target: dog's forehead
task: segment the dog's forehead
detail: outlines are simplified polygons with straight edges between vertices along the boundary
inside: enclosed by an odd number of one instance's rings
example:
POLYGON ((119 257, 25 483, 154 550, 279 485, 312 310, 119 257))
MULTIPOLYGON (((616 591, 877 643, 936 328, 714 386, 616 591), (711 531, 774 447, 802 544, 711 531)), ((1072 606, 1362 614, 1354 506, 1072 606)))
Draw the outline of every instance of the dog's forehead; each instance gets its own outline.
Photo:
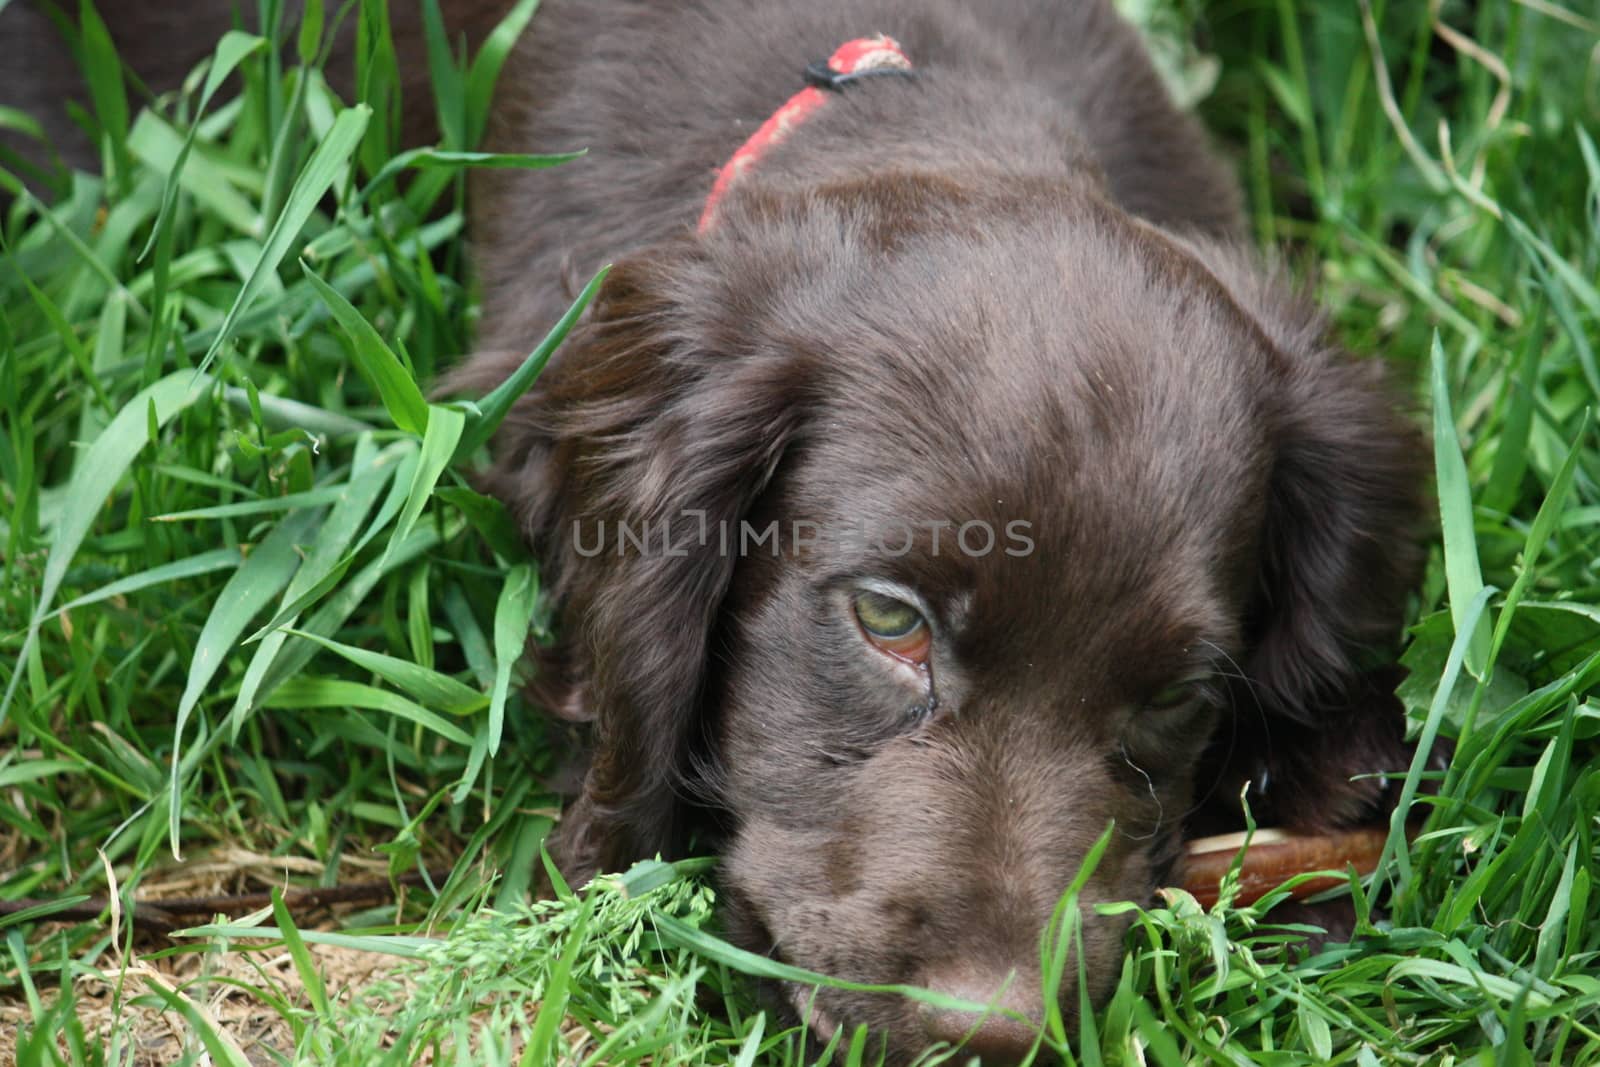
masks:
POLYGON ((938 454, 962 449, 981 457, 1019 440, 1030 454, 1060 453, 1077 443, 1100 453, 1148 453, 1145 442, 1182 451, 1216 447, 1254 448, 1283 368, 1281 355, 1190 248, 1120 214, 1095 209, 1068 216, 1002 221, 983 234, 935 234, 893 251, 866 252, 843 239, 829 251, 810 248, 803 274, 772 294, 770 325, 786 345, 810 350, 820 370, 815 392, 825 415, 850 436, 868 438, 879 424, 894 429, 912 450, 938 454))
POLYGON ((1256 490, 1268 465, 1277 387, 1276 352, 1216 281, 1175 249, 1111 241, 1103 233, 1053 235, 1031 248, 1012 242, 957 247, 927 261, 889 260, 813 334, 823 351, 809 401, 815 409, 804 433, 820 493, 860 509, 933 509, 947 518, 1061 518, 1057 513, 1123 523, 1129 535, 1165 536, 1173 523, 1200 527, 1256 490))

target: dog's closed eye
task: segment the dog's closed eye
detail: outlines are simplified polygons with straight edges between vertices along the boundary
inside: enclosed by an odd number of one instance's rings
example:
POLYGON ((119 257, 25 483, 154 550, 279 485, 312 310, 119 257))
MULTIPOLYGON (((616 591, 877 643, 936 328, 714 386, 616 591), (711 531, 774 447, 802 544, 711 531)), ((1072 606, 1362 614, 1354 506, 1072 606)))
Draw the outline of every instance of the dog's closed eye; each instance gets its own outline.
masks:
POLYGON ((1175 710, 1195 704, 1205 697, 1205 678, 1190 678, 1170 683, 1150 693, 1141 703, 1142 707, 1150 710, 1161 711, 1175 710))

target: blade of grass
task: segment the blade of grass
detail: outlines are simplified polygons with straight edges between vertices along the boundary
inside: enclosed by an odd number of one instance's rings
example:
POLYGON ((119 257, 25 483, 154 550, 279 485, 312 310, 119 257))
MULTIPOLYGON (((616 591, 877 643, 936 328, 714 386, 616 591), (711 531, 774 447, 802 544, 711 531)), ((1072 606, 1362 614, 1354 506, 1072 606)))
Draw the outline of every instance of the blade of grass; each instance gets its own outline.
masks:
MULTIPOLYGON (((1584 454, 1585 439, 1591 422, 1591 411, 1586 409, 1571 447, 1532 523, 1517 566, 1517 575, 1500 609, 1494 630, 1488 661, 1491 665, 1496 662, 1510 629, 1511 620, 1537 570, 1537 563, 1564 510, 1580 461, 1584 454)), ((1469 725, 1462 733, 1469 732, 1469 725)))
POLYGON ((465 416, 457 409, 429 404, 429 417, 416 470, 405 503, 390 539, 386 554, 407 537, 427 503, 435 485, 454 454, 465 423, 465 416))
POLYGON ((699 955, 751 976, 857 992, 889 994, 908 998, 940 1009, 982 1014, 990 1010, 988 1005, 909 985, 860 983, 836 978, 790 965, 737 947, 716 936, 669 915, 657 915, 652 920, 666 943, 689 949, 699 955))
POLYGON ((64 604, 47 615, 46 619, 92 604, 138 592, 142 590, 238 566, 243 558, 238 548, 226 547, 201 553, 153 568, 110 583, 64 604))
MULTIPOLYGON (((1433 435, 1447 584, 1452 618, 1458 628, 1462 625, 1469 604, 1484 586, 1478 555, 1468 475, 1451 410, 1442 346, 1435 331, 1431 350, 1432 370, 1433 435)), ((1485 678, 1491 639, 1488 618, 1480 616, 1470 637, 1466 658, 1467 669, 1477 680, 1485 678)))
POLYGON ((315 209, 362 140, 372 111, 362 104, 341 113, 297 178, 287 198, 282 212, 272 226, 253 269, 230 306, 217 333, 201 361, 199 371, 204 372, 233 334, 241 317, 275 271, 315 209))
POLYGON ((572 972, 599 900, 599 894, 592 890, 585 896, 582 908, 567 935, 560 955, 548 981, 532 1027, 529 1033, 527 1046, 519 1062, 522 1067, 537 1067, 553 1060, 552 1054, 560 1025, 565 1020, 567 1004, 571 995, 572 972))
MULTIPOLYGON (((395 934, 375 935, 359 935, 334 931, 304 930, 299 933, 305 943, 327 945, 351 951, 387 955, 410 959, 422 958, 440 943, 436 938, 395 934)), ((173 933, 174 938, 190 938, 238 940, 247 939, 281 940, 281 931, 272 926, 237 923, 214 923, 187 928, 173 933)))
POLYGON ((516 400, 531 387, 551 357, 597 293, 609 271, 608 265, 598 272, 543 340, 505 381, 476 404, 478 413, 462 437, 455 454, 458 459, 466 459, 486 443, 511 409, 516 400))
POLYGON ((471 737, 462 729, 442 716, 397 693, 361 683, 340 679, 320 677, 292 677, 277 685, 262 701, 262 707, 283 708, 326 708, 335 710, 343 708, 360 708, 380 712, 412 723, 432 732, 454 744, 465 746, 471 744, 471 737))
MULTIPOLYGON (((392 548, 386 556, 370 563, 336 589, 309 619, 300 625, 299 630, 324 635, 337 631, 378 583, 395 570, 435 547, 440 541, 440 534, 430 526, 417 530, 397 548, 392 548)), ((267 693, 304 668, 314 655, 316 646, 309 641, 286 646, 280 653, 261 685, 260 692, 267 693)))
POLYGON ((318 509, 305 509, 289 514, 253 549, 226 583, 200 632, 189 667, 186 684, 176 710, 169 787, 169 843, 174 859, 181 859, 179 835, 182 806, 180 767, 184 731, 189 717, 225 658, 234 648, 245 626, 290 580, 301 562, 301 545, 314 534, 322 518, 318 509))
POLYGON ((79 418, 79 440, 91 440, 100 432, 114 411, 114 405, 105 391, 104 381, 110 369, 122 357, 129 299, 123 291, 115 290, 106 298, 99 320, 93 351, 90 384, 96 396, 96 408, 84 407, 79 418))
POLYGON ((83 71, 88 84, 95 114, 108 143, 116 181, 125 185, 129 182, 132 169, 127 144, 129 129, 129 110, 123 78, 122 64, 107 28, 90 0, 80 0, 79 9, 80 40, 84 55, 83 71))
POLYGON ((396 443, 385 450, 383 462, 388 462, 390 457, 395 458, 396 466, 393 478, 389 481, 389 492, 373 520, 344 558, 319 581, 298 597, 287 602, 273 619, 247 638, 246 644, 259 641, 300 614, 310 604, 320 599, 335 587, 365 547, 383 530, 399 511, 410 485, 417 463, 417 450, 410 440, 396 443))
POLYGON ((501 501, 461 486, 440 486, 435 491, 434 496, 459 511, 469 522, 493 552, 504 562, 511 563, 528 559, 529 553, 515 522, 501 501))
POLYGON ((521 659, 526 649, 529 626, 537 600, 538 589, 536 576, 530 564, 520 564, 510 569, 498 599, 494 620, 495 677, 489 708, 489 755, 497 755, 503 729, 505 706, 509 693, 512 670, 521 659))
POLYGON ((1400 794, 1390 818, 1390 830, 1376 866, 1370 896, 1377 896, 1379 884, 1391 878, 1389 867, 1392 862, 1400 870, 1395 879, 1397 896, 1402 896, 1412 887, 1412 871, 1406 833, 1407 820, 1416 797, 1424 768, 1429 760, 1473 635, 1481 631, 1478 624, 1485 618, 1485 610, 1494 590, 1484 586, 1466 607, 1448 656, 1445 668, 1416 744, 1413 760, 1401 787, 1400 794))
POLYGON ((455 60, 437 0, 422 0, 424 42, 443 146, 450 149, 466 148, 465 107, 465 93, 462 74, 455 60))
POLYGON ((472 714, 483 709, 488 703, 488 697, 454 678, 400 658, 346 644, 309 632, 286 628, 283 632, 309 640, 399 687, 429 707, 457 716, 472 714))
POLYGON ((539 0, 519 0, 491 32, 472 61, 466 78, 465 105, 467 124, 466 147, 475 147, 482 138, 499 76, 505 62, 539 6, 539 0))
POLYGON ((270 498, 237 502, 232 504, 218 505, 152 516, 149 521, 167 523, 226 518, 235 518, 292 511, 319 506, 340 500, 348 491, 348 485, 330 485, 270 498))
MULTIPOLYGON (((345 414, 284 397, 265 395, 258 398, 262 421, 267 428, 276 430, 291 428, 300 429, 319 437, 334 439, 355 436, 378 429, 373 425, 345 414)), ((250 405, 245 390, 230 386, 222 390, 223 398, 234 407, 248 410, 250 405)))
POLYGON ((272 886, 271 891, 271 905, 273 916, 300 981, 300 986, 310 1003, 311 1010, 321 1020, 330 1020, 331 1007, 324 982, 283 900, 282 894, 278 886, 272 886))
POLYGON ((366 171, 373 174, 393 153, 391 134, 398 116, 399 98, 399 65, 390 28, 388 5, 384 0, 359 0, 356 55, 357 101, 370 109, 379 119, 370 126, 362 143, 360 157, 366 171))
MULTIPOLYGON (((269 123, 273 127, 272 146, 267 162, 260 201, 262 218, 277 218, 295 163, 301 159, 307 139, 303 126, 309 119, 314 125, 315 106, 307 101, 315 85, 318 91, 326 89, 320 71, 302 66, 293 82, 292 94, 282 104, 280 92, 269 90, 266 96, 269 106, 269 123)), ((282 85, 280 53, 276 50, 268 55, 268 80, 275 85, 282 85)), ((348 175, 342 165, 335 171, 334 182, 348 175)), ((311 140, 313 144, 325 131, 313 128, 311 140)))
POLYGON ((349 301, 302 262, 302 272, 329 309, 350 340, 356 364, 365 379, 375 387, 396 426, 410 433, 423 434, 428 425, 429 411, 426 400, 411 375, 371 325, 349 301))
POLYGON ((409 169, 466 168, 489 169, 541 169, 563 164, 582 157, 587 153, 583 150, 561 153, 537 154, 499 153, 437 149, 424 147, 409 150, 394 157, 365 185, 356 198, 357 203, 365 202, 387 182, 403 171, 409 169))
POLYGON ((1507 406, 1500 429, 1494 462, 1481 496, 1482 505, 1498 512, 1508 512, 1516 499, 1527 468, 1527 446, 1535 407, 1539 373, 1545 351, 1544 325, 1548 304, 1542 300, 1525 341, 1522 357, 1508 387, 1507 406))
POLYGON ((165 1003, 168 1009, 177 1013, 187 1022, 191 1031, 198 1035, 211 1059, 228 1067, 251 1067, 250 1060, 225 1029, 207 1012, 193 1003, 190 999, 169 986, 152 971, 144 976, 144 984, 165 1003))
POLYGON ((307 0, 304 7, 299 30, 296 37, 296 53, 302 66, 310 66, 318 62, 318 53, 322 40, 325 18, 325 9, 322 0, 307 0))
MULTIPOLYGON (((292 604, 296 610, 284 622, 291 620, 312 601, 306 594, 328 588, 342 576, 353 557, 344 555, 368 511, 395 470, 392 463, 381 462, 394 454, 377 453, 369 438, 359 446, 352 476, 320 528, 306 556, 282 595, 281 617, 292 604)), ((230 737, 235 740, 255 705, 260 685, 289 635, 270 625, 257 633, 262 642, 251 656, 228 717, 230 737)))
POLYGON ((200 129, 199 118, 205 114, 215 93, 245 58, 265 46, 265 39, 239 30, 229 30, 220 40, 213 52, 206 78, 197 106, 195 118, 168 169, 161 205, 156 222, 136 260, 141 261, 147 257, 160 237, 175 234, 172 216, 182 184, 182 175, 200 129))

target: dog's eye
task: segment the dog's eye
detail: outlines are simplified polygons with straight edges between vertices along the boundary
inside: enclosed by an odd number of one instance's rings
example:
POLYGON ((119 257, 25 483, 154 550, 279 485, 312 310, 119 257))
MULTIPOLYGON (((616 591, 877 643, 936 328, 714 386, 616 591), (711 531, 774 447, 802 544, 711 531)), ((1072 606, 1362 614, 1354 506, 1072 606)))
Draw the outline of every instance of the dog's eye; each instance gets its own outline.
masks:
POLYGON ((1145 707, 1156 710, 1167 710, 1179 707, 1193 700, 1199 689, 1199 682, 1191 680, 1171 684, 1152 693, 1144 702, 1145 707))
POLYGON ((908 603, 880 593, 864 591, 855 596, 853 604, 857 621, 868 640, 884 651, 901 659, 920 665, 927 660, 931 644, 931 636, 925 619, 917 609, 908 603))

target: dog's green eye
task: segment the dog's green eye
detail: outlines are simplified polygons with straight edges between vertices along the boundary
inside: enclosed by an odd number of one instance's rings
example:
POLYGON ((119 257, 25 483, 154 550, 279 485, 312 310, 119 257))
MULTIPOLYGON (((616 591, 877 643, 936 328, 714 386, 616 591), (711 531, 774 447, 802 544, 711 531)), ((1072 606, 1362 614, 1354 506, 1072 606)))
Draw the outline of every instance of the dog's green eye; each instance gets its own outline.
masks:
POLYGON ((925 619, 915 607, 897 598, 870 591, 863 591, 854 596, 853 607, 858 623, 868 640, 880 649, 898 658, 917 665, 925 664, 931 649, 931 637, 925 619))
POLYGON ((886 640, 900 639, 909 636, 925 623, 921 615, 911 604, 876 592, 862 592, 856 596, 854 604, 857 617, 863 628, 870 636, 886 640))
POLYGON ((1168 685, 1150 695, 1144 703, 1146 707, 1158 710, 1172 709, 1189 702, 1195 695, 1198 683, 1194 681, 1185 681, 1168 685))

